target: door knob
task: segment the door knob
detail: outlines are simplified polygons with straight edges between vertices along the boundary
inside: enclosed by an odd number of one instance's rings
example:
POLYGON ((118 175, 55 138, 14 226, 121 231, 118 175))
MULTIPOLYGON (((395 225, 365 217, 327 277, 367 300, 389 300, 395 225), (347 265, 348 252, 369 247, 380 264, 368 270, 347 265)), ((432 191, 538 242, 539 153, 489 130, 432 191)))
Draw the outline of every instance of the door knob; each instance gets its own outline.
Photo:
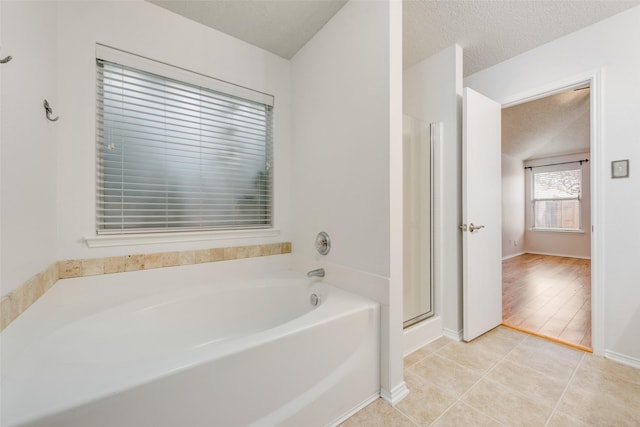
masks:
POLYGON ((484 225, 474 226, 473 222, 472 224, 471 222, 468 228, 470 232, 473 232, 480 229, 485 228, 485 226, 484 225))

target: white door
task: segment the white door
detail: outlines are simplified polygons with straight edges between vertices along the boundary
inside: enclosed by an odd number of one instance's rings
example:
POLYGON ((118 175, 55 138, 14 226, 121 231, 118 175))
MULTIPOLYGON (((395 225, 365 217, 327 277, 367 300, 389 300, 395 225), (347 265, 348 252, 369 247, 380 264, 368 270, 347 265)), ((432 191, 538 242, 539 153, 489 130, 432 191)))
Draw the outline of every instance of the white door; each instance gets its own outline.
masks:
POLYGON ((463 189, 463 223, 461 227, 463 235, 463 340, 470 341, 500 324, 502 319, 501 238, 501 105, 466 87, 463 96, 463 189))

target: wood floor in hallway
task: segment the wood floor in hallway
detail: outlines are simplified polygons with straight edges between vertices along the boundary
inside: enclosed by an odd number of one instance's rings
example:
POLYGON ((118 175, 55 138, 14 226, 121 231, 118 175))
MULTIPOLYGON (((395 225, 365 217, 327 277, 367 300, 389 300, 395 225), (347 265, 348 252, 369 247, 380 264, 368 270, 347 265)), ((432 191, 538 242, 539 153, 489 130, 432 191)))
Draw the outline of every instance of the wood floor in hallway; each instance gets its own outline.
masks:
POLYGON ((590 260, 545 255, 525 254, 503 261, 503 323, 545 336, 591 348, 591 301, 590 260))

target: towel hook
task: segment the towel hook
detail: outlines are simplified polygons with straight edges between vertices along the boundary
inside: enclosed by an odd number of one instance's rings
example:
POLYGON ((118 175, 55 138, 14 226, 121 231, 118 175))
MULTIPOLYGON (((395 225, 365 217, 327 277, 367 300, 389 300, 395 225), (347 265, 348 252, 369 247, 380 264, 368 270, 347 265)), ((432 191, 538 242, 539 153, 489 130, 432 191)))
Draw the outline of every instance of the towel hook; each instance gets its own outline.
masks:
POLYGON ((52 111, 52 109, 47 101, 45 98, 44 103, 44 107, 46 115, 46 118, 50 121, 54 122, 58 120, 60 118, 57 116, 54 118, 51 117, 52 111))
POLYGON ((13 58, 10 55, 2 59, 0 59, 0 63, 2 64, 10 62, 13 58))

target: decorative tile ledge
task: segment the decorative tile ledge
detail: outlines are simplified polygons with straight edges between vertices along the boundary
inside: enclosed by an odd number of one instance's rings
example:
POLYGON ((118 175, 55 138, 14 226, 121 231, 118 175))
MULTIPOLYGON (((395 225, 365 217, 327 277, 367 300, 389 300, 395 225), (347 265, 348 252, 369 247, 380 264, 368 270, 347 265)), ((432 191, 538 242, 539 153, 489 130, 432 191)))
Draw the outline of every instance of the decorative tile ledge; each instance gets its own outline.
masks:
POLYGON ((291 253, 291 242, 281 243, 208 249, 131 255, 78 260, 69 260, 57 262, 60 279, 151 269, 166 267, 223 261, 291 253))
POLYGON ((268 244, 195 250, 130 255, 88 259, 59 261, 53 264, 4 297, 0 301, 0 331, 4 329, 60 279, 116 273, 185 265, 233 260, 274 255, 287 254, 292 251, 290 242, 268 244))
POLYGON ((53 263, 48 268, 37 274, 19 287, 6 295, 0 299, 0 331, 6 327, 56 283, 59 277, 57 263, 53 263))

